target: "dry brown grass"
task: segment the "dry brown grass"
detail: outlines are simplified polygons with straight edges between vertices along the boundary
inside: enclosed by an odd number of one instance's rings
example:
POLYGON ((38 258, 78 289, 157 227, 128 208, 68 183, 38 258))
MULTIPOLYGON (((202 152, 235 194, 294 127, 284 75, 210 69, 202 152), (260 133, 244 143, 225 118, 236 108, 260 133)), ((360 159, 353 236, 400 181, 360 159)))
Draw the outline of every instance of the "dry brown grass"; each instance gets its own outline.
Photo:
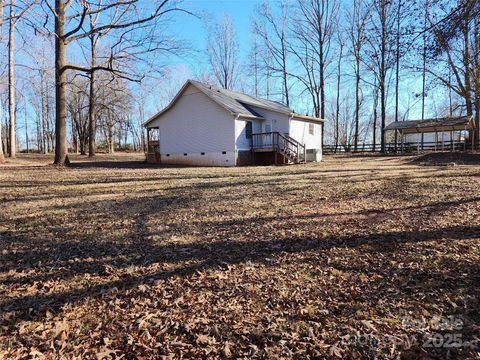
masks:
POLYGON ((409 157, 328 157, 324 163, 281 167, 217 168, 158 168, 130 162, 139 156, 100 157, 93 162, 73 158, 82 165, 62 170, 48 166, 49 158, 25 156, 0 168, 0 358, 32 357, 63 358, 155 357, 224 358, 232 357, 281 358, 414 358, 431 357, 474 358, 479 356, 480 316, 480 166, 412 166, 409 157), (440 329, 434 319, 452 316, 460 324, 454 329, 440 329), (448 334, 460 334, 461 347, 447 347, 448 334), (444 346, 429 348, 430 336, 443 336, 444 346))

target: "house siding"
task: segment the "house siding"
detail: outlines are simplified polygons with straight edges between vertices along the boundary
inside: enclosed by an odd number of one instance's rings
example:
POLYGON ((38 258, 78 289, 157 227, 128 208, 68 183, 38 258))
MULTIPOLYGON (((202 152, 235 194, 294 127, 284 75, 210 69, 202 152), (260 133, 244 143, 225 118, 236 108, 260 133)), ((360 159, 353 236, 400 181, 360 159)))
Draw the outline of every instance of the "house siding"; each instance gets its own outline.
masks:
POLYGON ((321 161, 322 157, 322 127, 320 124, 312 123, 305 121, 290 119, 290 136, 299 142, 305 145, 307 152, 307 161, 321 161), (309 133, 309 124, 313 124, 314 130, 313 135, 309 133))
POLYGON ((207 96, 198 90, 194 86, 190 85, 172 108, 151 124, 151 128, 158 126, 159 130, 160 155, 161 163, 172 164, 223 166, 235 166, 235 124, 233 116, 223 108, 214 102, 207 96))
POLYGON ((254 132, 264 132, 265 130, 264 126, 266 122, 270 121, 272 127, 271 131, 276 132, 283 133, 281 134, 289 133, 289 117, 288 115, 254 106, 248 106, 265 119, 262 123, 256 130, 254 124, 254 132))
MULTIPOLYGON (((243 120, 236 119, 235 122, 235 142, 236 150, 250 150, 251 146, 251 139, 247 139, 246 136, 246 125, 247 121, 243 120)), ((253 132, 256 132, 254 128, 253 123, 252 126, 253 132)))

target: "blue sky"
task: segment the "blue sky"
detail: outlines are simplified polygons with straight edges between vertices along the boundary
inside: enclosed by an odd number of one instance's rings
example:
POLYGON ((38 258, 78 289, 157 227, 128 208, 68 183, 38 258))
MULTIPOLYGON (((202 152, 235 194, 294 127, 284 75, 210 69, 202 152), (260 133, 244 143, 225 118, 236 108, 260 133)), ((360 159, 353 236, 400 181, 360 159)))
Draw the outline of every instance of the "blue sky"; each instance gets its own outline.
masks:
MULTIPOLYGON (((242 51, 248 50, 248 36, 244 36, 250 34, 250 19, 254 13, 255 8, 259 1, 253 0, 185 0, 184 7, 198 14, 211 15, 216 19, 225 13, 229 14, 235 26, 239 40, 239 44, 242 51)), ((183 28, 182 33, 192 41, 204 46, 206 37, 207 36, 204 21, 203 19, 190 19, 181 25, 183 28)))

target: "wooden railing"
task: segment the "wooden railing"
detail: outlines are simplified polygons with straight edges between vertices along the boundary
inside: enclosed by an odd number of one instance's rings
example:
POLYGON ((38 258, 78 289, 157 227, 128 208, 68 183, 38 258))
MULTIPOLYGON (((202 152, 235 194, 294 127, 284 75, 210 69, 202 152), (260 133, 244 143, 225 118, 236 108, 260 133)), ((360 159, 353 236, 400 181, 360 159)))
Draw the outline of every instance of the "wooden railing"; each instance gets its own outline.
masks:
POLYGON ((295 163, 306 162, 306 150, 305 145, 302 144, 288 135, 277 132, 266 132, 262 133, 256 133, 252 134, 252 149, 254 150, 258 149, 267 150, 271 150, 282 155, 284 160, 288 160, 295 163))

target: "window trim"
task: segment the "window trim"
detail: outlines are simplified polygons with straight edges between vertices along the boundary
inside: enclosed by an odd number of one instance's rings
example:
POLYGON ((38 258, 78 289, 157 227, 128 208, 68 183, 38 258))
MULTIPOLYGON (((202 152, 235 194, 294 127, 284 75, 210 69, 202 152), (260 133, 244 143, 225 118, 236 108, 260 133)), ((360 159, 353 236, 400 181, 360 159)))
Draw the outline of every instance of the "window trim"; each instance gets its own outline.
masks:
POLYGON ((312 123, 308 123, 309 127, 308 128, 308 134, 311 135, 315 135, 315 129, 314 125, 316 124, 312 123))
POLYGON ((253 122, 251 121, 246 121, 245 128, 245 138, 249 140, 253 138, 252 133, 253 135, 253 122), (250 126, 250 130, 249 128, 250 126))

